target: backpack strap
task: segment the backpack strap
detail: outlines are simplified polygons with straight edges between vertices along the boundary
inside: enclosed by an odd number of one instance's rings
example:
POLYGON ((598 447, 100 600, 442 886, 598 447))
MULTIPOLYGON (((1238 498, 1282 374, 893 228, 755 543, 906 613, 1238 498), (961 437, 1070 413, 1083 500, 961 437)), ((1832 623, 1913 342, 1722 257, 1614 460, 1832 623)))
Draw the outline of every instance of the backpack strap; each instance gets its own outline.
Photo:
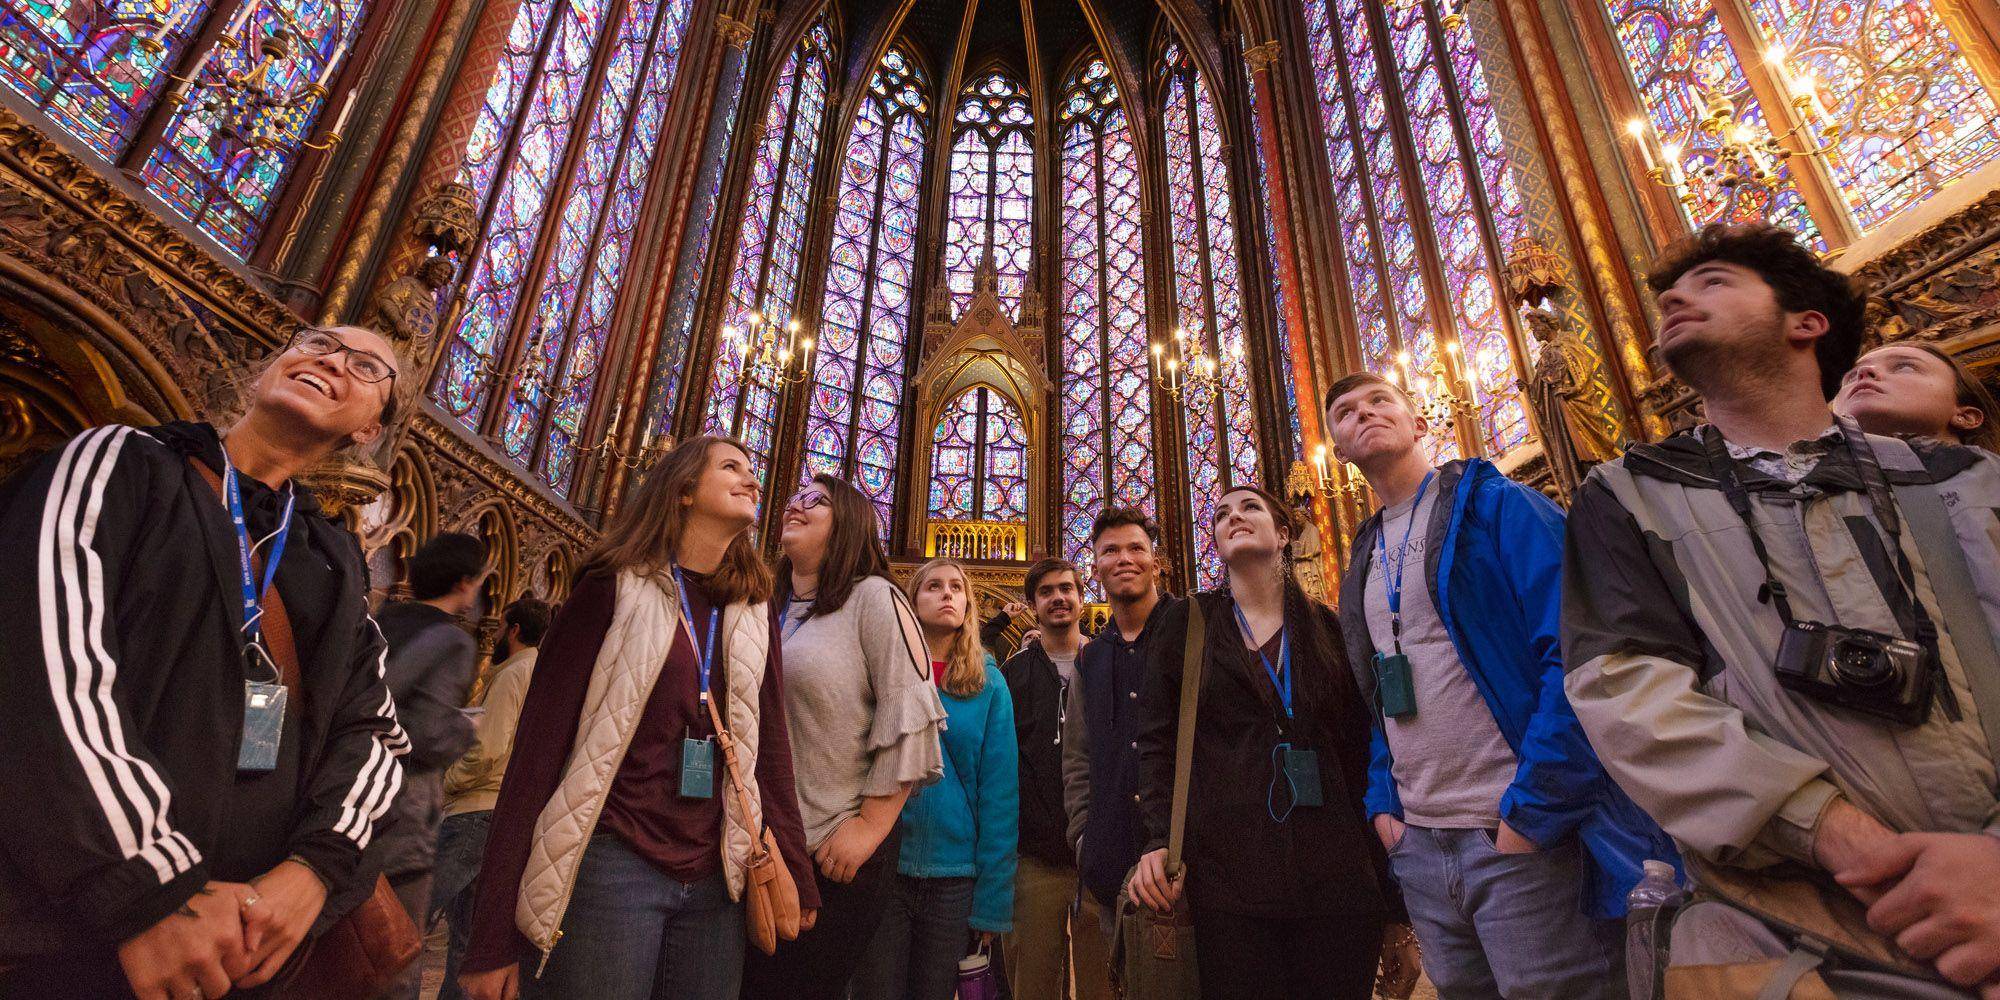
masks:
POLYGON ((1187 598, 1189 612, 1179 706, 1174 778, 1170 811, 1170 828, 1165 867, 1168 878, 1177 879, 1183 873, 1182 858, 1198 704, 1205 658, 1205 620, 1202 607, 1194 594, 1187 598))
POLYGON ((1924 481, 1893 485, 1896 504, 1909 527, 1931 581, 1940 621, 1950 636, 1972 695, 1992 759, 2000 762, 2000 656, 1963 550, 1939 493, 1916 453, 1903 440, 1870 438, 1884 469, 1922 474, 1924 481))

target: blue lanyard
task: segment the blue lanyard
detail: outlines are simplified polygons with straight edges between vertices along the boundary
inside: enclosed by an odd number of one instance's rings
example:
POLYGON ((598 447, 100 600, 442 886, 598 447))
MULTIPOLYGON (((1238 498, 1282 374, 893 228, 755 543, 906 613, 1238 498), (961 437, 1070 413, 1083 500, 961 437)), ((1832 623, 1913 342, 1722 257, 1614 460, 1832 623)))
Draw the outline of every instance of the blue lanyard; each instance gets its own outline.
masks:
MULTIPOLYGON (((1288 628, 1282 623, 1279 634, 1280 642, 1279 665, 1275 667, 1260 645, 1257 650, 1259 659, 1279 694, 1286 718, 1293 717, 1294 690, 1291 654, 1288 639, 1288 628)), ((1255 638, 1240 607, 1231 605, 1244 638, 1254 643, 1255 638)))
MULTIPOLYGON (((712 656, 720 616, 717 609, 710 608, 705 642, 693 650, 696 656, 700 682, 699 693, 701 703, 705 705, 709 699, 712 656)), ((683 614, 683 621, 692 642, 694 636, 692 621, 692 610, 687 598, 687 583, 681 569, 676 564, 672 570, 677 584, 677 594, 683 614)))
POLYGON ((1424 477, 1412 502, 1409 516, 1392 576, 1386 556, 1386 530, 1377 529, 1378 564, 1382 567, 1385 595, 1391 616, 1391 625, 1396 651, 1400 654, 1400 613, 1404 574, 1409 543, 1423 497, 1435 475, 1434 469, 1424 477))
POLYGON ((271 534, 272 546, 267 559, 262 586, 258 586, 254 575, 252 554, 253 548, 243 510, 237 474, 225 451, 224 462, 223 493, 235 530, 239 548, 244 618, 242 633, 248 645, 261 645, 261 597, 271 587, 287 543, 295 501, 295 489, 287 483, 287 499, 279 527, 271 534))

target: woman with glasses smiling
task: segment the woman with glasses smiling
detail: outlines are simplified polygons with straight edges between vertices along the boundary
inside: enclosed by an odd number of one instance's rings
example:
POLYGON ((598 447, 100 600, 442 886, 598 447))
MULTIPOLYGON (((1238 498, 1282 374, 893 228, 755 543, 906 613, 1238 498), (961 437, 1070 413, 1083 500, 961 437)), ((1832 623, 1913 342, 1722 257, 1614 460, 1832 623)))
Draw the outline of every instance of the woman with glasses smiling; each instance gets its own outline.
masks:
POLYGON ((898 859, 897 819, 911 791, 942 776, 939 726, 945 711, 927 673, 928 654, 913 611, 892 580, 873 504, 852 485, 824 473, 812 478, 784 508, 776 586, 786 668, 785 699, 806 841, 820 873, 821 909, 815 929, 779 946, 776 955, 749 954, 743 987, 744 1000, 834 1000, 843 996, 881 918, 898 859))

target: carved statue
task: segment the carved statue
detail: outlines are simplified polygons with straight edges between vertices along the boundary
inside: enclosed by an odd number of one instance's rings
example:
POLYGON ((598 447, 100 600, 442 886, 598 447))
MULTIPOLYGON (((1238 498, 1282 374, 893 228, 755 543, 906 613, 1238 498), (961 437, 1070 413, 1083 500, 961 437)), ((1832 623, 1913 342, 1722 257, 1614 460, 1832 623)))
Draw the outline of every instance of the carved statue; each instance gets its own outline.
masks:
POLYGON ((1528 325, 1539 345, 1528 393, 1540 422, 1544 447, 1552 473, 1565 492, 1576 487, 1592 465, 1616 456, 1617 450, 1587 398, 1593 380, 1595 360, 1587 346, 1574 333, 1564 328, 1558 314, 1545 309, 1533 309, 1525 313, 1528 325))
POLYGON ((441 290, 450 282, 455 272, 455 265, 445 257, 426 257, 413 271, 393 280, 374 301, 367 323, 389 339, 401 358, 420 363, 428 359, 436 328, 441 290))

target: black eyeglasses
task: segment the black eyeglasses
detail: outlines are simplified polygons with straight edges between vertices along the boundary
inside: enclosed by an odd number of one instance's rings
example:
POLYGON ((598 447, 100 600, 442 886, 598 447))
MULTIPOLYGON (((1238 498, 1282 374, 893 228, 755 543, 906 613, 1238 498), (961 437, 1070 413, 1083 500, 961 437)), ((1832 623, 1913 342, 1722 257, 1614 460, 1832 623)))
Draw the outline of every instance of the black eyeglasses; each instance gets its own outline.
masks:
POLYGON ((378 383, 394 378, 398 373, 390 363, 375 353, 349 346, 332 333, 321 330, 305 330, 295 335, 289 346, 309 355, 325 356, 343 352, 347 354, 347 371, 361 381, 372 384, 378 383))

